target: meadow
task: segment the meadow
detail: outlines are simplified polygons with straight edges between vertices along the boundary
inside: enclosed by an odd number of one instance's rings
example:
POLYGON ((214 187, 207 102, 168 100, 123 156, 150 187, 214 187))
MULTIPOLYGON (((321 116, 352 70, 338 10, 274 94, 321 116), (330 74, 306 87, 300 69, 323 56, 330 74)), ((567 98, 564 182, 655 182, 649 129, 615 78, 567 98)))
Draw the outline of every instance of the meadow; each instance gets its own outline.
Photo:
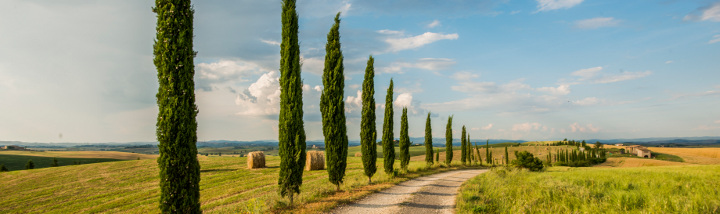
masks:
MULTIPOLYGON (((159 190, 158 183, 158 168, 155 159, 134 160, 16 171, 0 173, 0 209, 0 213, 94 213, 99 212, 122 213, 158 213, 159 190)), ((279 212, 287 212, 314 213, 324 211, 339 204, 348 202, 405 180, 424 175, 458 168, 460 166, 427 168, 424 162, 410 162, 409 171, 392 178, 384 173, 382 168, 383 158, 377 160, 378 170, 373 179, 373 184, 369 186, 367 178, 363 173, 361 157, 348 157, 348 165, 344 183, 341 187, 342 192, 335 192, 335 187, 329 183, 326 170, 306 171, 303 175, 303 184, 300 195, 294 199, 301 204, 291 209, 287 206, 288 200, 280 197, 277 193, 277 182, 280 159, 276 156, 267 156, 267 168, 250 170, 246 168, 246 157, 207 156, 198 156, 201 166, 201 207, 206 213, 279 212)))
POLYGON ((464 213, 716 213, 720 212, 720 182, 720 165, 687 165, 685 166, 673 166, 626 168, 579 168, 553 167, 545 172, 533 172, 503 168, 496 168, 465 183, 457 200, 457 213, 464 213))

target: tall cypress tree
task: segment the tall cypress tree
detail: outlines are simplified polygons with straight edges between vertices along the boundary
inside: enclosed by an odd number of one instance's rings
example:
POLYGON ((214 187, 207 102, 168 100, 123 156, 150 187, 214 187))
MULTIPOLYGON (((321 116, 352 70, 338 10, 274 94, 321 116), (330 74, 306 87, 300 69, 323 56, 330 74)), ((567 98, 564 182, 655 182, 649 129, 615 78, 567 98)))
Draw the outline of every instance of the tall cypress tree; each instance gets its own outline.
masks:
POLYGON ((159 86, 156 99, 159 110, 156 125, 156 134, 160 156, 157 160, 160 171, 160 208, 163 213, 200 213, 199 193, 200 167, 197 158, 197 123, 196 118, 198 111, 195 101, 194 86, 194 58, 197 54, 193 49, 193 22, 194 12, 190 0, 156 0, 153 10, 157 15, 156 36, 154 46, 154 63, 156 67, 159 86))
POLYGON ((341 49, 339 30, 340 18, 339 20, 340 13, 336 13, 335 22, 327 36, 325 63, 324 71, 322 76, 324 88, 321 96, 320 107, 322 115, 323 129, 323 133, 325 137, 325 155, 328 174, 330 182, 336 185, 336 190, 339 191, 344 177, 347 164, 347 156, 348 144, 346 126, 346 118, 344 112, 344 104, 343 100, 344 92, 344 76, 343 57, 341 49))
POLYGON ((426 121, 425 134, 425 143, 426 153, 425 160, 429 166, 433 164, 433 156, 432 135, 431 120, 430 116, 431 114, 429 111, 428 114, 426 121))
POLYGON ((472 142, 471 143, 469 132, 467 135, 466 141, 467 141, 466 145, 467 149, 466 149, 468 153, 468 161, 471 165, 475 159, 473 151, 472 142))
POLYGON ((387 91, 385 109, 383 129, 383 135, 382 139, 384 159, 384 170, 386 174, 393 175, 394 168, 393 168, 395 156, 394 147, 393 119, 394 112, 393 111, 393 81, 391 78, 390 83, 387 91))
POLYGON ((453 157, 452 140, 452 120, 453 116, 449 116, 448 118, 448 122, 446 128, 446 158, 445 163, 449 166, 451 162, 453 157))
POLYGON ((362 102, 363 100, 361 123, 361 148, 363 165, 365 174, 368 178, 368 182, 370 185, 372 176, 374 175, 377 169, 376 164, 377 154, 376 137, 376 121, 374 91, 374 59, 371 55, 368 60, 363 83, 362 102))
POLYGON ((509 159, 508 148, 506 145, 505 150, 505 164, 508 165, 509 163, 509 159))
POLYGON ((291 205, 293 202, 294 194, 299 194, 302 183, 302 176, 305 165, 306 157, 306 137, 304 129, 303 114, 302 87, 299 43, 298 38, 298 16, 296 12, 296 0, 284 0, 282 4, 282 34, 280 68, 280 102, 279 127, 279 154, 281 161, 278 182, 279 188, 279 192, 282 197, 289 196, 291 205))
POLYGON ((408 132, 408 124, 407 111, 407 107, 403 107, 403 110, 401 118, 401 126, 399 147, 400 156, 401 168, 406 171, 409 163, 410 158, 409 151, 410 142, 408 132))
POLYGON ((486 163, 491 164, 491 154, 489 148, 489 140, 487 140, 486 143, 486 163))
POLYGON ((465 165, 467 161, 467 156, 466 158, 467 153, 467 149, 466 134, 466 128, 463 124, 461 134, 462 132, 461 141, 461 162, 464 166, 465 165))

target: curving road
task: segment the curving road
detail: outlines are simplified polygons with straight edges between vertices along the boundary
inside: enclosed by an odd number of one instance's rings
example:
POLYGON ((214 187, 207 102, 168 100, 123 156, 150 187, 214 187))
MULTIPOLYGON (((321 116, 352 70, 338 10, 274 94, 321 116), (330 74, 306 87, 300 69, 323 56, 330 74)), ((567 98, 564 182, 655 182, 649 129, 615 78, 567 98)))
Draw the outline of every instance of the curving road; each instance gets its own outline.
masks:
POLYGON ((455 199, 458 193, 460 186, 467 180, 488 170, 472 169, 474 170, 460 170, 441 173, 418 178, 403 182, 382 191, 370 195, 359 201, 339 207, 329 213, 345 214, 368 213, 388 214, 393 213, 454 213, 455 203, 455 199))

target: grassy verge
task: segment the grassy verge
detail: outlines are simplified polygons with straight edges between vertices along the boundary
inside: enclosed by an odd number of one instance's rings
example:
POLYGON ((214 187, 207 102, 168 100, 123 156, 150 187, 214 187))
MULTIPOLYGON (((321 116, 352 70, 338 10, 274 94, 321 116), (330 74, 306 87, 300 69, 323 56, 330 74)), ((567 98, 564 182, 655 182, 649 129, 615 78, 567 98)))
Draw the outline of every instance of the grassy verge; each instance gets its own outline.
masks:
MULTIPOLYGON (((159 213, 158 204, 159 199, 158 172, 157 164, 154 159, 123 161, 6 172, 0 174, 0 213, 95 213, 99 212, 122 213, 159 213)), ((325 170, 307 171, 303 174, 303 184, 300 195, 295 198, 296 206, 292 208, 287 206, 288 200, 279 196, 277 186, 279 158, 275 156, 267 156, 267 168, 248 170, 245 157, 199 156, 201 167, 201 207, 205 213, 288 212, 315 213, 328 210, 338 205, 390 186, 395 183, 425 174, 443 171, 459 167, 444 168, 436 167, 427 168, 424 162, 415 161, 410 163, 409 171, 393 179, 383 172, 382 159, 378 159, 378 171, 373 178, 373 185, 367 186, 367 179, 363 173, 361 157, 348 157, 348 164, 344 183, 341 187, 341 192, 335 192, 335 187, 328 180, 328 175, 325 170)))
POLYGON ((536 173, 498 168, 478 176, 465 183, 457 200, 457 213, 464 213, 716 213, 720 212, 720 183, 716 182, 720 179, 720 166, 709 165, 695 166, 675 166, 628 168, 578 168, 554 167, 546 172, 536 173))

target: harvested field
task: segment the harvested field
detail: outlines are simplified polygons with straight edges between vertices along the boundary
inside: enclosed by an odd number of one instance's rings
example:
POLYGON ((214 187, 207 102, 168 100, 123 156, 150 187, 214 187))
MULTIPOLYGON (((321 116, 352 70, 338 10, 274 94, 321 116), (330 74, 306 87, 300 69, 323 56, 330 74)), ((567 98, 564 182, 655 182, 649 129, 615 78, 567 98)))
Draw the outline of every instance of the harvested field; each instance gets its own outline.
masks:
POLYGON ((154 155, 133 153, 112 151, 0 151, 0 154, 13 155, 37 156, 42 157, 72 158, 92 158, 115 159, 125 160, 148 159, 156 159, 159 155, 154 155))
POLYGON ((654 152, 658 152, 663 153, 675 155, 683 158, 685 162, 689 163, 698 164, 720 164, 720 148, 680 148, 658 147, 648 147, 648 149, 654 152))
POLYGON ((618 157, 616 158, 608 158, 606 162, 601 164, 596 165, 595 167, 633 167, 654 166, 661 166, 684 165, 689 165, 689 163, 658 160, 653 159, 641 158, 618 157))

